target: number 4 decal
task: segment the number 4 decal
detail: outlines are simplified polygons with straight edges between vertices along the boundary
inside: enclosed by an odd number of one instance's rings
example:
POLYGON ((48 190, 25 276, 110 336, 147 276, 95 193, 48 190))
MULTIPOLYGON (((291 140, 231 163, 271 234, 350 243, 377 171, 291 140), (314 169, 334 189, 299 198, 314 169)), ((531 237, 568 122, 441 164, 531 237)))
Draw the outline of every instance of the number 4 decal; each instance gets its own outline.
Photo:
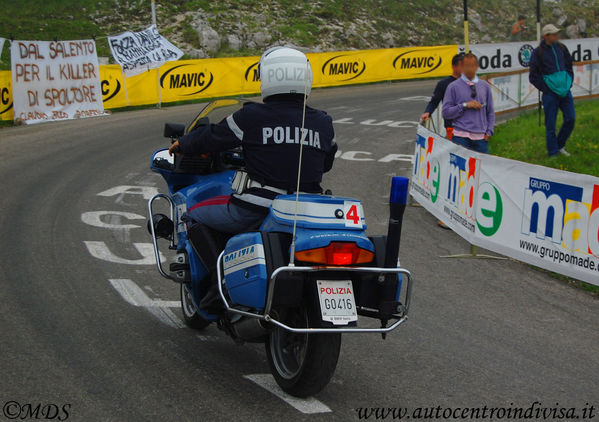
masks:
POLYGON ((362 223, 363 213, 361 205, 357 204, 354 202, 344 202, 345 226, 348 227, 362 227, 362 223))

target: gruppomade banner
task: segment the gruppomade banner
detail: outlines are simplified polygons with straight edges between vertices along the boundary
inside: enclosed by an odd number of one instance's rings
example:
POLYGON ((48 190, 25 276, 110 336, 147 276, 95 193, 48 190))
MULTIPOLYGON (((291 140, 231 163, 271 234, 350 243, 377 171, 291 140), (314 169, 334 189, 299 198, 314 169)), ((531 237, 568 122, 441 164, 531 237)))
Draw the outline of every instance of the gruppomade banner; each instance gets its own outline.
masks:
POLYGON ((461 147, 420 126, 418 132, 410 194, 424 207, 470 243, 546 269, 594 284, 599 286, 599 178, 591 176, 567 172, 474 152, 461 147))
POLYGON ((12 41, 11 49, 12 97, 14 101, 14 117, 28 124, 56 120, 61 120, 102 115, 104 111, 100 87, 99 70, 95 41, 91 40, 78 40, 76 41, 12 41))
MULTIPOLYGON (((539 44, 535 41, 524 41, 522 42, 496 43, 488 44, 470 44, 470 49, 479 59, 479 73, 492 73, 505 72, 524 69, 528 68, 530 59, 532 52, 539 44)), ((575 62, 586 62, 594 60, 599 60, 599 38, 586 38, 584 39, 565 39, 560 41, 569 49, 575 62)), ((459 51, 464 53, 464 45, 459 45, 459 51)))
POLYGON ((133 76, 144 72, 150 69, 158 68, 166 62, 179 59, 184 53, 167 40, 167 39, 160 35, 155 25, 152 25, 142 31, 134 32, 127 31, 115 36, 108 36, 108 43, 115 61, 121 65, 122 69, 126 76, 133 76))

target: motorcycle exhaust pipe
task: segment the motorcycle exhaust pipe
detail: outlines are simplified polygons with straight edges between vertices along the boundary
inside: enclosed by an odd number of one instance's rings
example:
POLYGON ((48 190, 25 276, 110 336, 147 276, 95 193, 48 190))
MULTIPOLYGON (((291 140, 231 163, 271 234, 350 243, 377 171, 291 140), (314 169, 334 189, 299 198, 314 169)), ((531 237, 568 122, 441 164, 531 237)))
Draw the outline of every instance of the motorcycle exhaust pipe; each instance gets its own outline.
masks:
MULTIPOLYGON (((384 264, 384 268, 397 268, 403 217, 406 208, 409 184, 409 179, 405 177, 393 177, 391 186, 389 206, 390 211, 386 247, 386 252, 384 264)), ((385 327, 390 316, 397 312, 397 304, 396 298, 398 278, 397 274, 390 274, 385 276, 381 292, 381 298, 379 308, 382 326, 385 327)))
POLYGON ((242 340, 250 342, 255 341, 260 342, 265 335, 269 333, 268 329, 263 326, 263 321, 256 318, 243 318, 237 322, 233 325, 232 329, 235 335, 242 340))

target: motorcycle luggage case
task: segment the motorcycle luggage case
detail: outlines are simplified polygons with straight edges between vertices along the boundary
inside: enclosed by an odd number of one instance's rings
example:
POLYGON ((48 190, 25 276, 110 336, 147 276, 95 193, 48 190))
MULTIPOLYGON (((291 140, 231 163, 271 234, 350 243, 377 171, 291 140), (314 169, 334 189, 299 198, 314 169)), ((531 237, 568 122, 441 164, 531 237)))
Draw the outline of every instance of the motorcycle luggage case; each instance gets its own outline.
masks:
POLYGON ((226 288, 233 303, 259 310, 264 310, 268 278, 264 247, 260 232, 251 232, 235 236, 227 242, 223 259, 223 267, 226 288))

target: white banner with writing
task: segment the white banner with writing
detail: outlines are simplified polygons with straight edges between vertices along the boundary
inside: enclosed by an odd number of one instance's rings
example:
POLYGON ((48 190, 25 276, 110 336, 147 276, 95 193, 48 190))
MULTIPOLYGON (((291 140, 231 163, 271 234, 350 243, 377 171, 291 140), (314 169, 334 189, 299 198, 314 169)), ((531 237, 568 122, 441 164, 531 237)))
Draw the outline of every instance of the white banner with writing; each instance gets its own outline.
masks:
POLYGON ((470 243, 546 269, 594 284, 599 286, 599 178, 587 175, 572 173, 479 153, 460 147, 419 125, 410 194, 425 208, 470 243))
POLYGON ((120 64, 126 76, 133 76, 144 72, 149 69, 158 68, 167 61, 174 61, 179 59, 184 53, 167 40, 167 39, 160 35, 155 25, 151 25, 147 29, 137 32, 125 32, 115 36, 108 37, 108 42, 113 56, 116 62, 120 64))
POLYGON ((78 40, 76 41, 12 41, 11 46, 12 85, 15 119, 19 119, 28 124, 50 121, 96 116, 104 114, 95 40, 78 40))
MULTIPOLYGON (((535 41, 524 41, 522 42, 496 43, 488 44, 470 44, 470 50, 479 58, 479 73, 506 72, 528 68, 530 59, 532 52, 539 44, 535 41)), ((574 62, 578 62, 595 60, 599 60, 599 38, 587 38, 583 39, 565 39, 561 41, 568 49, 572 55, 574 62)), ((464 53, 464 45, 459 45, 459 51, 464 53)))

